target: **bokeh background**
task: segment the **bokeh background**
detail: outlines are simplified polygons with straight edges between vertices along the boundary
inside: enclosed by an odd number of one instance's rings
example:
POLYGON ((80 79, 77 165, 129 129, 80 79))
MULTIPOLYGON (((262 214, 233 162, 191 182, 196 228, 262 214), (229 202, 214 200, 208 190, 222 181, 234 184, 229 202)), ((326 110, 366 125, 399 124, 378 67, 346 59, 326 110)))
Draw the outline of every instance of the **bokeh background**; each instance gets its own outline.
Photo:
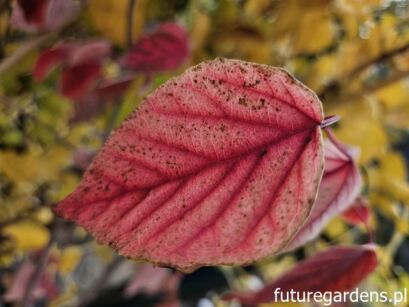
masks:
MULTIPOLYGON (((248 267, 203 268, 189 274, 123 259, 107 247, 99 245, 79 227, 56 218, 51 211, 52 206, 75 188, 83 172, 110 132, 141 102, 142 98, 168 79, 193 64, 219 56, 284 67, 317 93, 323 103, 326 115, 337 114, 343 118, 333 128, 339 140, 360 148, 359 164, 364 180, 363 194, 370 212, 369 223, 378 247, 379 267, 360 286, 366 290, 402 291, 409 286, 409 190, 407 162, 409 150, 409 1, 367 0, 138 0, 44 0, 22 1, 0 0, 0 306, 230 306, 220 300, 220 294, 229 289, 241 291, 258 289, 302 259, 328 247, 342 243, 367 243, 367 231, 362 224, 350 224, 340 217, 334 218, 318 239, 297 250, 248 267), (162 26, 176 21, 180 28, 175 32, 162 26), (45 74, 52 63, 58 67, 45 74), (45 53, 51 48, 64 52, 45 53)), ((370 303, 366 306, 385 306, 385 303, 370 303)))

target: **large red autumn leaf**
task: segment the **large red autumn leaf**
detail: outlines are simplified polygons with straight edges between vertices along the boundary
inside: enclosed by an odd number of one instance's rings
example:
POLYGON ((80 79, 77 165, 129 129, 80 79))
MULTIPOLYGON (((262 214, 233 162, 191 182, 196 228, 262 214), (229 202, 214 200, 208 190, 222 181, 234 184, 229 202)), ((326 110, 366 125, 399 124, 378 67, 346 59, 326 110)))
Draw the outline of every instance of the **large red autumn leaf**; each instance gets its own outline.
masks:
POLYGON ((70 195, 56 206, 55 211, 65 218, 76 221, 94 235, 99 242, 109 244, 123 255, 188 270, 207 265, 250 263, 278 252, 305 220, 315 199, 323 167, 323 157, 320 125, 323 119, 321 104, 315 95, 282 69, 235 60, 217 59, 193 67, 180 76, 170 80, 145 99, 142 106, 127 119, 112 135, 86 172, 80 186, 70 195))
POLYGON ((361 186, 361 178, 359 169, 353 159, 354 151, 341 143, 331 136, 332 140, 326 139, 324 149, 325 167, 324 174, 319 189, 316 203, 314 205, 310 215, 303 226, 292 240, 287 245, 286 250, 290 250, 303 245, 318 236, 319 234, 331 219, 348 208, 360 192, 361 186))
POLYGON ((164 23, 158 27, 155 31, 146 35, 135 44, 128 53, 125 54, 121 60, 121 64, 128 69, 149 74, 174 69, 183 63, 187 58, 189 54, 188 37, 186 30, 176 23, 164 23))
MULTIPOLYGON (((376 268, 378 263, 375 251, 373 245, 366 245, 362 246, 340 246, 331 248, 308 259, 298 264, 292 269, 256 293, 246 294, 230 294, 225 296, 225 299, 236 299, 246 305, 253 305, 280 300, 280 295, 275 293, 282 292, 284 299, 291 290, 298 292, 332 292, 337 291, 341 292, 350 290, 356 287, 376 268)), ((301 293, 300 297, 303 297, 301 293)))

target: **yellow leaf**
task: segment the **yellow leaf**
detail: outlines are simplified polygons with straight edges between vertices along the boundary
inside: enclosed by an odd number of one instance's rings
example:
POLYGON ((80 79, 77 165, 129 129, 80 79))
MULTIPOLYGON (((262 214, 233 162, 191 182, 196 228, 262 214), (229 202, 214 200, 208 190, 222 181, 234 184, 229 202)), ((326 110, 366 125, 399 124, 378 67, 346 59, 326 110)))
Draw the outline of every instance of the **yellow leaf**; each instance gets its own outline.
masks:
POLYGON ((10 237, 13 241, 17 250, 28 251, 40 249, 44 247, 48 243, 49 239, 49 232, 47 228, 42 225, 38 223, 27 221, 22 221, 5 227, 3 231, 5 235, 10 237))
POLYGON ((384 175, 389 177, 395 181, 405 181, 407 177, 406 168, 406 164, 403 156, 399 152, 393 151, 389 151, 383 154, 378 157, 380 172, 384 175))
POLYGON ((327 47, 332 43, 334 31, 329 11, 321 9, 307 11, 299 16, 298 28, 294 35, 294 43, 293 47, 294 53, 315 53, 320 51, 327 47), (312 38, 311 33, 315 33, 312 38))
POLYGON ((403 106, 394 108, 394 109, 389 111, 385 111, 384 121, 388 126, 393 127, 396 129, 404 130, 408 130, 409 128, 409 104, 403 106))
POLYGON ((394 208, 394 203, 389 199, 382 195, 378 193, 371 193, 369 198, 371 203, 375 205, 382 213, 384 215, 390 219, 394 221, 397 217, 397 213, 395 209, 394 208))
POLYGON ((6 176, 17 183, 22 184, 24 183, 29 184, 41 183, 52 180, 58 180, 58 171, 63 168, 69 165, 70 157, 70 152, 65 148, 56 145, 52 150, 44 151, 42 147, 36 144, 31 144, 27 152, 23 154, 19 155, 12 152, 0 152, 0 168, 6 176))
POLYGON ((369 168, 368 172, 371 188, 381 192, 396 201, 401 201, 409 205, 409 184, 406 180, 407 177, 406 166, 404 159, 400 153, 392 151, 388 151, 388 152, 381 154, 377 157, 377 166, 369 168))
POLYGON ((408 105, 408 97, 409 99, 408 90, 409 90, 408 85, 404 82, 397 82, 387 86, 386 86, 375 92, 375 95, 386 109, 392 109, 399 106, 408 105))
POLYGON ((59 259, 59 263, 58 268, 60 273, 64 275, 71 273, 72 273, 78 264, 83 254, 83 250, 80 248, 76 246, 72 246, 66 248, 62 251, 59 259))
POLYGON ((338 1, 333 1, 335 2, 335 6, 341 13, 353 15, 357 16, 358 15, 368 15, 373 12, 374 9, 382 4, 382 0, 364 0, 366 1, 358 0, 336 0, 338 1))
POLYGON ((334 218, 325 228, 325 232, 330 238, 335 239, 342 239, 342 241, 347 242, 351 240, 352 234, 353 233, 348 232, 348 228, 346 224, 340 219, 338 218, 334 218))
POLYGON ((245 13, 253 17, 257 17, 263 13, 268 7, 272 5, 271 1, 269 0, 248 0, 250 1, 246 1, 244 9, 245 13))
POLYGON ((342 117, 339 123, 339 125, 335 131, 336 135, 345 143, 359 147, 361 151, 360 157, 359 158, 360 162, 365 163, 385 152, 388 145, 388 139, 380 120, 373 110, 371 105, 366 101, 355 101, 343 104, 342 104, 330 110, 326 110, 326 114, 336 114, 342 117))
POLYGON ((281 1, 277 6, 277 12, 273 27, 273 33, 275 45, 280 42, 289 48, 294 54, 303 53, 315 53, 321 51, 326 48, 332 43, 334 36, 334 29, 329 9, 329 1, 313 1, 303 2, 295 0, 281 1), (311 36, 312 32, 315 35, 311 36), (308 3, 310 5, 304 5, 308 3))
MULTIPOLYGON (((120 1, 104 0, 90 0, 88 2, 87 13, 93 25, 97 31, 110 40, 119 45, 125 45, 127 37, 127 26, 126 22, 129 8, 128 5, 129 1, 119 0, 120 1)), ((133 17, 133 23, 132 30, 134 39, 140 36, 144 19, 144 9, 146 0, 137 0, 134 8, 133 17)))
POLYGON ((50 208, 46 207, 43 207, 39 209, 34 213, 34 217, 39 223, 44 224, 50 223, 53 217, 53 214, 50 208))
POLYGON ((223 35, 219 35, 214 42, 215 43, 214 47, 217 54, 227 57, 232 57, 244 59, 250 61, 261 63, 269 63, 271 58, 272 51, 270 42, 262 36, 262 34, 255 31, 250 34, 245 31, 235 29, 235 30, 223 33, 223 35), (257 45, 257 49, 253 47, 257 45))
POLYGON ((298 57, 291 61, 290 68, 291 71, 310 88, 317 92, 319 92, 331 80, 336 79, 336 75, 338 71, 338 66, 337 59, 335 54, 330 54, 321 56, 315 61, 310 61, 306 59, 298 57))
POLYGON ((113 251, 108 247, 104 245, 100 245, 96 243, 93 245, 95 254, 102 262, 108 263, 112 261, 114 257, 113 251))
POLYGON ((208 16, 197 9, 192 12, 193 16, 192 19, 192 23, 190 33, 191 40, 190 41, 193 52, 198 52, 203 48, 206 43, 206 40, 209 35, 211 27, 211 20, 208 16))

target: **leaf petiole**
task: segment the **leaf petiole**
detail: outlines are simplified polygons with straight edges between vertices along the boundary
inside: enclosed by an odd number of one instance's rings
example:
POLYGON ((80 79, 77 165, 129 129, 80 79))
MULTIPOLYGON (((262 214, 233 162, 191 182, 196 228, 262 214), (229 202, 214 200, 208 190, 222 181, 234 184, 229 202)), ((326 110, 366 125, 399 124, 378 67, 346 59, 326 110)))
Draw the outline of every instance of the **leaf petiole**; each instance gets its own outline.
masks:
POLYGON ((321 128, 325 128, 332 125, 340 120, 340 116, 336 115, 333 115, 325 117, 323 121, 321 122, 320 126, 321 128))

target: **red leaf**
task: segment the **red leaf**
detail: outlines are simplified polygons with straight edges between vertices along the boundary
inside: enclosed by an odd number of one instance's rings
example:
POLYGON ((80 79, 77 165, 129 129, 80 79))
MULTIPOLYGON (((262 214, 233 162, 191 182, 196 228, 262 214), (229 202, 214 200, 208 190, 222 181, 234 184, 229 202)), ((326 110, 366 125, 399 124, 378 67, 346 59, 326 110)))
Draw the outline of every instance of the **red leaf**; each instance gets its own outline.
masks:
POLYGON ((234 60, 219 59, 195 66, 180 76, 167 82, 148 97, 143 105, 114 132, 87 171, 79 187, 54 209, 58 214, 68 219, 76 221, 94 235, 100 243, 108 243, 124 255, 189 270, 205 265, 250 263, 278 252, 304 221, 312 205, 322 173, 323 163, 320 125, 322 118, 321 104, 315 95, 282 69, 234 60))
POLYGON ((61 86, 61 91, 63 95, 74 100, 78 100, 90 92, 94 87, 97 80, 101 77, 102 71, 102 62, 110 55, 110 45, 104 41, 97 41, 84 43, 72 42, 59 44, 55 47, 44 51, 38 58, 33 72, 34 78, 38 81, 44 79, 50 70, 59 63, 62 67, 61 86))
POLYGON ((45 17, 47 5, 48 0, 17 0, 17 2, 21 9, 24 16, 27 21, 28 22, 37 25, 41 25, 45 17))
POLYGON ((324 147, 325 167, 324 174, 320 185, 315 205, 314 205, 310 215, 304 225, 286 247, 286 250, 291 250, 305 244, 319 235, 328 222, 335 216, 339 214, 346 209, 359 194, 361 187, 361 178, 359 170, 352 157, 354 155, 353 150, 335 140, 336 144, 327 139, 324 147))
POLYGON ((13 27, 27 32, 40 31, 57 31, 67 24, 72 21, 79 12, 79 7, 77 2, 72 0, 18 0, 13 3, 12 10, 11 23, 13 27))
POLYGON ((348 223, 353 224, 358 224, 365 223, 368 221, 370 213, 369 209, 367 205, 367 201, 361 196, 360 196, 353 202, 347 210, 342 213, 342 218, 346 220, 348 223))
POLYGON ((91 90, 98 78, 101 76, 102 70, 101 64, 96 62, 92 62, 83 64, 71 67, 64 69, 62 74, 61 81, 61 93, 65 96, 71 99, 76 100, 80 99, 84 95, 91 90))
POLYGON ((153 32, 147 35, 137 42, 125 56, 121 60, 121 64, 125 67, 129 69, 149 74, 169 70, 175 69, 185 61, 189 55, 188 36, 185 30, 177 24, 173 23, 165 23, 160 26, 153 32))
POLYGON ((45 25, 43 30, 48 31, 57 31, 74 20, 76 16, 80 13, 80 6, 77 1, 69 0, 49 0, 48 11, 45 20, 45 25))
POLYGON ((101 82, 95 90, 95 93, 102 98, 107 99, 111 99, 119 96, 123 94, 129 87, 134 79, 134 77, 132 76, 122 76, 115 79, 105 80, 101 82))
POLYGON ((70 120, 70 123, 74 123, 82 121, 86 121, 95 116, 105 109, 106 105, 110 103, 115 103, 119 101, 122 96, 132 83, 134 77, 128 76, 121 76, 114 79, 99 81, 97 86, 91 92, 77 100, 74 106, 74 112, 73 116, 70 120))
POLYGON ((111 52, 111 47, 109 43, 105 41, 91 41, 93 42, 81 43, 76 43, 72 49, 66 61, 67 66, 77 66, 93 62, 101 62, 109 56, 111 52))
MULTIPOLYGON (((275 295, 279 289, 283 294, 284 300, 292 289, 297 292, 321 292, 348 291, 356 287, 376 268, 378 263, 375 251, 373 245, 366 245, 362 246, 352 246, 348 247, 344 246, 333 247, 306 260, 298 264, 291 270, 263 288, 263 289, 255 293, 245 294, 229 294, 224 297, 225 300, 237 299, 243 304, 248 305, 255 305, 280 300, 280 294, 275 295)), ((302 294, 299 295, 302 299, 302 294)))
POLYGON ((54 67, 62 63, 67 55, 71 46, 67 44, 63 44, 55 48, 46 50, 40 54, 36 62, 33 72, 34 79, 38 82, 42 81, 54 67))

